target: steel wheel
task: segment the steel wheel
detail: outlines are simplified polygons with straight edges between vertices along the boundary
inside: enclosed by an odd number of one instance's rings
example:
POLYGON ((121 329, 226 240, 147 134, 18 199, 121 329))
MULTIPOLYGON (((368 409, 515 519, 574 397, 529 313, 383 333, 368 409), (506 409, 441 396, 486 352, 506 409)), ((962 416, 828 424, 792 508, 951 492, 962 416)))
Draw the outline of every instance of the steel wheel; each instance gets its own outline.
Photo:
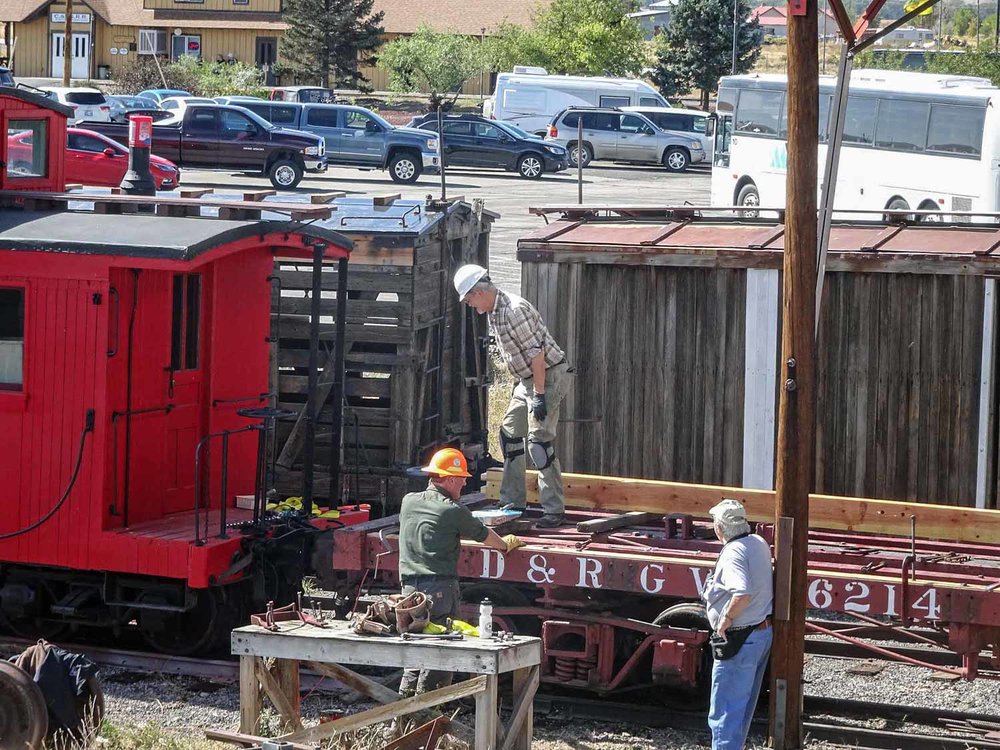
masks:
MULTIPOLYGON (((207 651, 213 646, 219 635, 220 606, 219 595, 213 590, 197 590, 194 607, 183 612, 143 610, 140 615, 139 624, 143 637, 151 647, 161 652, 177 656, 187 656, 207 651)), ((172 597, 157 596, 155 600, 150 599, 148 603, 175 605, 179 603, 172 597)))
POLYGON ((759 211, 754 209, 759 208, 760 203, 759 194, 755 185, 751 183, 743 186, 740 190, 737 199, 737 205, 749 207, 750 210, 741 211, 740 216, 744 218, 757 218, 759 215, 759 211))
POLYGON ((48 713, 44 697, 40 689, 28 673, 8 662, 0 661, 0 736, 4 747, 40 749, 48 731, 48 713))
POLYGON ((542 162, 540 158, 532 154, 528 154, 520 158, 518 164, 518 171, 521 176, 528 179, 535 179, 540 178, 544 170, 542 162))
POLYGON ((274 179, 281 187, 289 187, 294 183, 295 177, 295 169, 290 165, 280 165, 274 172, 274 179))
MULTIPOLYGON (((708 704, 710 696, 712 664, 712 658, 707 642, 702 651, 698 681, 696 685, 672 687, 664 697, 666 704, 689 707, 702 707, 708 704)), ((653 624, 659 626, 709 631, 709 626, 707 616, 703 605, 695 602, 683 602, 667 608, 653 620, 653 624)))
POLYGON ((689 160, 687 153, 681 148, 671 148, 664 154, 663 163, 667 170, 673 172, 681 172, 686 170, 688 166, 689 160))
POLYGON ((390 175, 393 181, 400 183, 411 183, 417 180, 420 175, 421 169, 417 162, 411 155, 405 153, 394 156, 389 165, 390 175))

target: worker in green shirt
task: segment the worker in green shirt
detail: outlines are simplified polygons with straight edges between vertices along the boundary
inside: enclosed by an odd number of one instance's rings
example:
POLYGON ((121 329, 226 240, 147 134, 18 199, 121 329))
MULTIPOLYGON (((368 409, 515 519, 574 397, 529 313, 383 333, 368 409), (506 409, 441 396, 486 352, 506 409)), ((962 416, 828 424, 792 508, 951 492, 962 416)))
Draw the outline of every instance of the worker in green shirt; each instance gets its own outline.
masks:
MULTIPOLYGON (((448 618, 458 619, 461 602, 458 575, 458 565, 462 538, 477 542, 506 553, 525 544, 513 534, 503 538, 472 515, 467 507, 457 503, 469 474, 465 457, 458 449, 446 448, 436 452, 423 471, 431 477, 426 491, 407 494, 402 501, 400 516, 399 547, 399 572, 404 596, 416 591, 423 592, 431 601, 431 621, 444 626, 448 618)), ((399 691, 405 698, 451 684, 451 672, 428 670, 405 670, 399 691)))

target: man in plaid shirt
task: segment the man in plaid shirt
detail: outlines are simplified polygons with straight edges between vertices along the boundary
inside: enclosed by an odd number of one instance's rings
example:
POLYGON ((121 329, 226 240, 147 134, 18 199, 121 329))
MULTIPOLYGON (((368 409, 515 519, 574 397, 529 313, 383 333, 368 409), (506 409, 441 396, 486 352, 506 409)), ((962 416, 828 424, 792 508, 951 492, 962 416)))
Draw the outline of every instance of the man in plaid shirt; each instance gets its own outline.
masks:
POLYGON ((573 371, 535 308, 521 297, 501 291, 489 280, 486 269, 476 265, 465 265, 456 272, 454 283, 460 299, 480 313, 488 314, 490 330, 500 345, 503 358, 511 371, 518 379, 502 423, 499 435, 504 461, 504 470, 500 493, 502 508, 524 509, 526 505, 525 470, 525 451, 539 471, 539 499, 544 514, 535 526, 542 528, 554 528, 564 523, 564 491, 559 463, 554 446, 561 404, 571 384, 573 371))

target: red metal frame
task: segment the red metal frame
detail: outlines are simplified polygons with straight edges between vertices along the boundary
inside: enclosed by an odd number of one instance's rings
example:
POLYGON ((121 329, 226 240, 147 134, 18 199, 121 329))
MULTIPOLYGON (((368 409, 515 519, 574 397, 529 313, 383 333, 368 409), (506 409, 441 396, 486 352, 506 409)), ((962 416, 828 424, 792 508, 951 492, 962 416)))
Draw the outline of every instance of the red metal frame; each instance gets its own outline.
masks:
MULTIPOLYGON (((543 646, 550 649, 559 633, 585 633, 589 651, 546 653, 542 679, 563 683, 571 665, 553 660, 574 658, 573 668, 599 654, 615 654, 616 639, 629 632, 641 637, 633 659, 589 664, 586 678, 572 683, 606 691, 632 681, 690 681, 707 634, 700 631, 656 627, 650 622, 660 610, 680 601, 696 601, 720 547, 705 521, 665 519, 664 524, 589 536, 577 532, 574 526, 519 534, 529 545, 505 555, 472 542, 463 545, 458 569, 465 582, 514 588, 537 597, 533 606, 497 606, 495 612, 507 628, 527 617, 542 623, 543 646), (643 677, 633 671, 652 647, 652 673, 643 677)), ((1000 644, 1000 546, 916 539, 917 556, 910 554, 914 540, 849 532, 816 531, 810 532, 808 601, 810 608, 853 615, 870 624, 920 623, 948 629, 950 648, 963 657, 963 669, 951 671, 973 679, 980 650, 1000 644)), ((332 570, 354 572, 354 580, 377 567, 379 575, 368 584, 395 585, 398 541, 390 531, 398 520, 391 518, 335 531, 332 570)), ((865 647, 886 658, 901 657, 842 633, 836 636, 865 647)), ((605 514, 569 511, 571 524, 605 514)), ((770 540, 774 529, 763 525, 759 531, 770 540)))

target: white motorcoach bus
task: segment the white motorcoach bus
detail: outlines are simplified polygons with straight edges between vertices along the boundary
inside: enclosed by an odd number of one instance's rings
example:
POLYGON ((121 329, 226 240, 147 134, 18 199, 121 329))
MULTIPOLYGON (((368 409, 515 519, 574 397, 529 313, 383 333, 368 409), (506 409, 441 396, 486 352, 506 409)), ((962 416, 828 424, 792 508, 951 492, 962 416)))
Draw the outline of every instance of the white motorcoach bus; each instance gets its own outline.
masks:
MULTIPOLYGON (((1000 208, 1000 91, 988 79, 923 73, 857 69, 851 77, 834 208, 839 209, 970 211, 996 212, 1000 208)), ((739 75, 720 79, 712 179, 712 205, 784 207, 786 198, 787 78, 783 75, 739 75)), ((822 178, 835 78, 821 77, 819 104, 819 173, 822 178)))

